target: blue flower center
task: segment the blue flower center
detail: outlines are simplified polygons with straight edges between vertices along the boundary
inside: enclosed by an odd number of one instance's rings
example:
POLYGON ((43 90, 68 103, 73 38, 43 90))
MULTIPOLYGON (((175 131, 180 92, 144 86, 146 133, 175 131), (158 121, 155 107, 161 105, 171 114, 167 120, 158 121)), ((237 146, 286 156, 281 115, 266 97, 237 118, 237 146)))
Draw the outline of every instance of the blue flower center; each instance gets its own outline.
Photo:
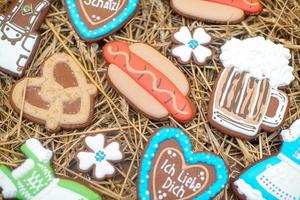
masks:
POLYGON ((106 155, 105 154, 103 151, 99 151, 95 153, 95 158, 97 162, 100 162, 104 160, 106 155))
POLYGON ((199 44, 198 41, 197 41, 193 39, 189 41, 189 46, 192 50, 193 49, 197 48, 199 44))

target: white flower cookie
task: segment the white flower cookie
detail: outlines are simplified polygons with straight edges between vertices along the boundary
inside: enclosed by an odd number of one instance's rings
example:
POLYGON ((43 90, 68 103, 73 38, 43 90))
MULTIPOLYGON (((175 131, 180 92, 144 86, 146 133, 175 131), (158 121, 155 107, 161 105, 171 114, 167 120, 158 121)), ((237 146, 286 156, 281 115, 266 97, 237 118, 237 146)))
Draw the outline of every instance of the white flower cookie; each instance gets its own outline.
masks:
POLYGON ((209 48, 205 47, 211 42, 211 36, 208 34, 206 32, 203 28, 198 28, 193 32, 193 36, 192 34, 188 28, 184 26, 185 27, 181 27, 179 31, 173 34, 173 41, 176 45, 177 46, 173 47, 171 52, 173 56, 177 58, 180 63, 185 64, 189 63, 189 61, 193 58, 196 64, 201 65, 205 64, 207 60, 208 59, 212 56, 212 52, 209 48))
POLYGON ((85 145, 89 151, 85 152, 83 151, 78 153, 76 157, 78 160, 78 167, 80 171, 87 172, 93 168, 93 174, 94 178, 99 179, 103 179, 108 176, 112 176, 115 172, 115 169, 111 162, 115 162, 119 161, 123 159, 123 154, 121 150, 120 151, 120 146, 118 142, 113 142, 105 146, 105 137, 101 134, 94 136, 89 136, 85 138, 85 145))

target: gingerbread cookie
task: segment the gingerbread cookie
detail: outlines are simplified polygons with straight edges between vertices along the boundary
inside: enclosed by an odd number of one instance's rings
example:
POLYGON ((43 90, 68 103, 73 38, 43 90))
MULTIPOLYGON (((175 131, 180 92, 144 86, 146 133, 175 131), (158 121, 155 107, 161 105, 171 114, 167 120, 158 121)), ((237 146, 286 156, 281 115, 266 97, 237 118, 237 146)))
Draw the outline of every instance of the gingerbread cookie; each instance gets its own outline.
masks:
POLYGON ((147 147, 141 164, 139 178, 139 198, 146 200, 155 199, 159 200, 176 199, 183 199, 187 200, 196 199, 206 200, 211 199, 220 192, 227 182, 228 178, 228 172, 225 164, 222 159, 210 153, 205 152, 199 153, 193 153, 191 142, 188 136, 186 136, 182 130, 175 128, 160 128, 153 136, 147 147))
POLYGON ((172 39, 175 44, 175 45, 172 49, 171 54, 178 59, 178 60, 181 64, 185 64, 189 63, 192 58, 196 64, 201 65, 205 64, 208 59, 212 56, 212 52, 209 48, 205 47, 211 42, 211 36, 207 34, 205 30, 202 28, 196 28, 192 35, 188 27, 181 27, 179 31, 173 34, 172 39))
POLYGON ((261 3, 257 0, 184 0, 186 1, 178 0, 171 0, 171 5, 174 10, 179 14, 192 19, 202 20, 214 23, 224 24, 229 23, 231 24, 238 23, 244 19, 245 15, 256 15, 260 13, 263 9, 261 3))
POLYGON ((78 169, 83 172, 87 172, 93 169, 93 177, 100 180, 105 178, 105 177, 114 175, 116 170, 115 169, 111 162, 117 162, 123 159, 123 154, 121 150, 120 151, 120 146, 118 142, 113 142, 105 146, 105 138, 103 134, 99 134, 95 136, 89 136, 85 138, 85 145, 89 151, 82 151, 77 154, 76 158, 78 162, 78 169))
POLYGON ((28 139, 25 144, 21 146, 21 151, 28 157, 22 165, 12 171, 8 168, 6 166, 0 165, 0 188, 2 188, 2 194, 4 198, 15 198, 23 200, 52 200, 56 199, 73 200, 101 200, 100 196, 87 187, 69 179, 64 179, 56 177, 51 166, 52 151, 44 148, 38 140, 34 139, 28 139))
POLYGON ((227 134, 244 139, 250 139, 255 138, 260 129, 267 131, 274 131, 280 128, 286 117, 289 103, 289 99, 286 93, 277 88, 286 86, 294 79, 293 72, 293 68, 288 64, 291 57, 289 50, 280 45, 264 39, 263 37, 255 37, 244 40, 234 39, 229 40, 222 48, 222 52, 220 56, 224 69, 219 75, 215 83, 209 106, 208 119, 212 126, 227 134))
POLYGON ((88 82, 84 74, 71 57, 65 54, 55 54, 46 61, 41 68, 40 73, 40 77, 34 78, 25 78, 16 82, 12 89, 10 97, 10 103, 14 110, 20 113, 23 105, 23 116, 28 119, 34 122, 45 125, 49 131, 57 131, 61 128, 71 129, 76 128, 81 128, 87 126, 92 121, 94 105, 94 99, 97 93, 96 87, 88 82), (24 89, 26 91, 24 105, 23 104, 24 89))
POLYGON ((138 6, 139 0, 79 0, 81 1, 73 0, 64 0, 65 2, 67 12, 69 16, 69 19, 76 31, 82 39, 88 42, 92 42, 98 40, 107 36, 111 34, 121 28, 130 18, 134 13, 138 6))
POLYGON ((26 69, 31 63, 32 59, 36 52, 40 42, 40 34, 36 32, 39 28, 48 11, 50 4, 50 0, 19 0, 12 4, 9 13, 4 16, 0 14, 0 70, 9 74, 16 77, 21 77, 26 69))
POLYGON ((165 120, 170 115, 180 122, 187 122, 193 119, 195 115, 195 109, 188 97, 189 89, 189 83, 183 74, 165 57, 148 45, 139 43, 130 45, 123 42, 109 42, 104 46, 103 51, 104 58, 110 63, 107 74, 107 76, 114 88, 126 98, 132 106, 143 113, 150 118, 156 120, 165 120))
POLYGON ((242 200, 300 200, 300 192, 299 188, 300 184, 300 119, 294 122, 290 128, 281 132, 282 137, 284 141, 281 150, 277 154, 256 163, 251 167, 245 170, 232 185, 234 190, 238 197, 242 200))

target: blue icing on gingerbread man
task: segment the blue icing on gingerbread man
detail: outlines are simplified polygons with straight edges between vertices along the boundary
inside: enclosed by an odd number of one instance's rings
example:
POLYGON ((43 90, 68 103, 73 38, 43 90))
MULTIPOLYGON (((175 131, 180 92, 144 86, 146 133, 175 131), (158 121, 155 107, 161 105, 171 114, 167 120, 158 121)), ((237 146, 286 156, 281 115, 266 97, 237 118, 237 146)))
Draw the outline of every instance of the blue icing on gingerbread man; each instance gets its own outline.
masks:
POLYGON ((284 130, 281 133, 283 140, 283 144, 279 153, 275 156, 273 156, 259 162, 244 172, 234 183, 237 193, 246 196, 246 200, 278 200, 276 199, 285 200, 300 200, 300 121, 299 119, 291 125, 290 129, 284 130))

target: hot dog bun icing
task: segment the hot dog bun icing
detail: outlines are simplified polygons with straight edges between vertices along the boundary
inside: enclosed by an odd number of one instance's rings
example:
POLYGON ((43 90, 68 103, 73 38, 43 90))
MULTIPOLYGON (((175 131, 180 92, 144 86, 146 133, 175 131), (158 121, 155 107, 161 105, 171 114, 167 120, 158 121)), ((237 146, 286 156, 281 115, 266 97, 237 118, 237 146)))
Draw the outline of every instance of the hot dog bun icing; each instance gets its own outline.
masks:
POLYGON ((156 120, 161 120, 165 119, 170 115, 179 122, 188 122, 195 116, 195 109, 188 97, 185 96, 189 93, 189 86, 188 82, 182 73, 168 60, 150 46, 143 44, 138 44, 128 45, 127 43, 114 41, 106 44, 103 50, 104 57, 110 64, 107 75, 113 86, 129 101, 132 106, 146 115, 150 118, 156 120))

